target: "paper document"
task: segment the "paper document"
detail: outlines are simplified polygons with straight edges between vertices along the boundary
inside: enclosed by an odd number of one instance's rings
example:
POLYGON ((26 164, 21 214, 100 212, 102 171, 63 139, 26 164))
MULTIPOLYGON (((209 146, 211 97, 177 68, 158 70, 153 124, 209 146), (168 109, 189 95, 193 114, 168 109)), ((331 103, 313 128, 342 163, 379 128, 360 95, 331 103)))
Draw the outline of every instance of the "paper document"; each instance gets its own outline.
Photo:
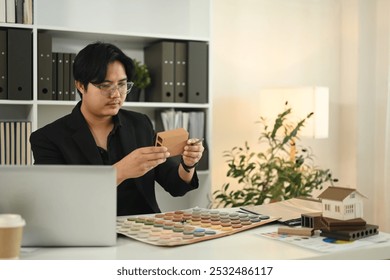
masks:
POLYGON ((293 198, 291 199, 267 204, 252 206, 246 206, 242 207, 243 210, 254 213, 276 217, 282 217, 278 220, 281 222, 284 222, 301 218, 301 214, 310 213, 322 212, 322 204, 318 200, 299 198, 293 198))

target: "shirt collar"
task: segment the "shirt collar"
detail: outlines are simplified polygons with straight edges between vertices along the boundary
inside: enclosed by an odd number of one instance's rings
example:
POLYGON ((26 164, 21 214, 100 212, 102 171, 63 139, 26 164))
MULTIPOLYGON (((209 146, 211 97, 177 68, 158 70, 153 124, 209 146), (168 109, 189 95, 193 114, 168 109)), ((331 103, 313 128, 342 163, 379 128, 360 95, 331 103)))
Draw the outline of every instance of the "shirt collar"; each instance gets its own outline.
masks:
POLYGON ((121 116, 120 118, 119 114, 118 114, 114 116, 113 117, 113 121, 114 125, 113 132, 114 132, 119 128, 122 126, 121 116))

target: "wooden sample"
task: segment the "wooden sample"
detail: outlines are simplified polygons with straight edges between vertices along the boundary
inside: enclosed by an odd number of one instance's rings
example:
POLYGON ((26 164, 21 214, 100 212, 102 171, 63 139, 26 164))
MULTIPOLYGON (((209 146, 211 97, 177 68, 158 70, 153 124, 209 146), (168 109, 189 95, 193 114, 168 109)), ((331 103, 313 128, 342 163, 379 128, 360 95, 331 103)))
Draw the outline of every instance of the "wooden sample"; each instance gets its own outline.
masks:
POLYGON ((175 129, 161 132, 157 133, 156 142, 156 146, 164 146, 168 148, 168 152, 170 153, 170 157, 179 155, 183 153, 184 152, 184 148, 186 144, 189 137, 189 133, 183 128, 177 128, 179 129, 175 129))
POLYGON ((298 235, 301 236, 312 236, 314 232, 314 230, 313 228, 301 227, 279 227, 278 230, 278 234, 298 235))

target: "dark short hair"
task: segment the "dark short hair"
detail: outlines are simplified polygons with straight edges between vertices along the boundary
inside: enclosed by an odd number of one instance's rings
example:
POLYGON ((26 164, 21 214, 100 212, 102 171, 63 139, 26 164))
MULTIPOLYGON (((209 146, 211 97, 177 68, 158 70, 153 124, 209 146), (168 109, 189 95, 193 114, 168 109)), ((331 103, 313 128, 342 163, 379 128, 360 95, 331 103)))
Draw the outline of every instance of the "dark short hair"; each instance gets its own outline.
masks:
MULTIPOLYGON (((84 88, 87 89, 89 83, 94 83, 98 84, 104 81, 107 73, 107 65, 117 60, 123 64, 128 80, 132 80, 134 73, 134 65, 132 59, 123 53, 124 52, 114 45, 109 43, 96 42, 86 46, 76 55, 73 66, 73 75, 75 80, 83 84, 84 88)), ((77 90, 80 96, 82 97, 81 93, 77 90)))

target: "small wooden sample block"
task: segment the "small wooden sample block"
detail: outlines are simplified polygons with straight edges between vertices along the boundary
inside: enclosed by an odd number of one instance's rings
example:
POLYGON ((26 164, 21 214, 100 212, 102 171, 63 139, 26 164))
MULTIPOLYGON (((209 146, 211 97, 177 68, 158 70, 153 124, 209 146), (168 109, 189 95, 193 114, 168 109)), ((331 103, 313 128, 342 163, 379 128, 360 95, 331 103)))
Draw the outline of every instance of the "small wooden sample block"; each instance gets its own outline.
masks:
POLYGON ((186 144, 189 137, 189 133, 183 128, 177 128, 179 129, 170 130, 157 133, 156 142, 155 146, 163 146, 167 147, 171 157, 179 155, 183 153, 184 152, 184 148, 186 144))
POLYGON ((292 227, 279 227, 278 230, 278 234, 298 235, 301 236, 312 236, 314 232, 314 230, 313 228, 301 227, 296 227, 298 228, 292 227))
POLYGON ((323 227, 322 218, 322 212, 317 212, 315 213, 305 213, 301 215, 301 223, 302 227, 312 228, 315 230, 320 229, 323 227))

